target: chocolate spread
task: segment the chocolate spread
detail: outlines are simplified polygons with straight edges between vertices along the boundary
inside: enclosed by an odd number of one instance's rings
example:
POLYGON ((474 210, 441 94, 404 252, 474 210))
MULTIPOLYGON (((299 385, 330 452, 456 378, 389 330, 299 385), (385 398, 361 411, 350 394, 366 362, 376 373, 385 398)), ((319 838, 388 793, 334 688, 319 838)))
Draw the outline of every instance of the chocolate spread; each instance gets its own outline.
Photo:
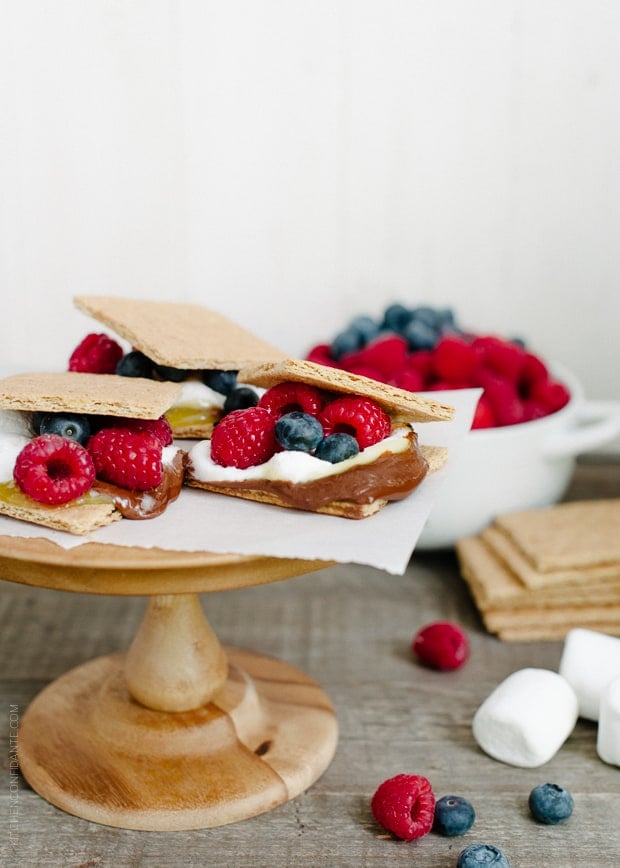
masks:
POLYGON ((191 466, 188 482, 213 491, 220 489, 237 492, 268 492, 275 495, 288 506, 299 509, 314 511, 331 503, 345 501, 361 505, 370 504, 377 500, 398 500, 405 497, 422 482, 428 471, 428 465, 418 446, 417 435, 413 431, 408 435, 409 448, 401 453, 385 452, 373 462, 356 466, 346 471, 304 483, 293 483, 282 480, 265 480, 229 481, 221 482, 213 481, 203 482, 191 477, 191 466))
POLYGON ((178 497, 182 487, 187 456, 183 450, 178 450, 172 462, 168 464, 163 464, 163 476, 162 481, 156 488, 145 491, 138 491, 126 489, 97 479, 91 490, 96 493, 110 498, 124 518, 137 520, 153 518, 163 513, 169 503, 174 501, 178 497))

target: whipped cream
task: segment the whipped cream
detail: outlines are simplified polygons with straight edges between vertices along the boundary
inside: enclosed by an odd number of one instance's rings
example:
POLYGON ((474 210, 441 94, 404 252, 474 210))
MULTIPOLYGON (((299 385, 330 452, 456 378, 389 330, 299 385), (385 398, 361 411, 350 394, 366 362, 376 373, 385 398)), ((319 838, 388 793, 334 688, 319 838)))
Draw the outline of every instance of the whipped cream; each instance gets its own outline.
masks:
POLYGON ((382 454, 405 452, 409 447, 408 435, 412 432, 409 425, 397 429, 387 438, 362 450, 356 455, 336 464, 317 458, 309 453, 289 450, 277 453, 264 463, 244 469, 220 466, 213 461, 210 454, 211 444, 209 440, 200 441, 188 451, 191 475, 198 481, 207 482, 237 482, 253 480, 277 480, 295 483, 305 483, 342 473, 352 468, 372 463, 382 454))
POLYGON ((9 433, 0 433, 0 482, 8 482, 13 480, 13 472, 18 455, 31 439, 30 435, 25 435, 9 433))
POLYGON ((201 409, 205 409, 215 407, 223 408, 226 398, 226 396, 212 389, 200 381, 192 379, 183 382, 179 391, 171 407, 183 407, 201 409))
POLYGON ((4 434, 21 435, 30 438, 33 434, 30 422, 32 413, 18 410, 4 409, 0 411, 0 435, 4 434))

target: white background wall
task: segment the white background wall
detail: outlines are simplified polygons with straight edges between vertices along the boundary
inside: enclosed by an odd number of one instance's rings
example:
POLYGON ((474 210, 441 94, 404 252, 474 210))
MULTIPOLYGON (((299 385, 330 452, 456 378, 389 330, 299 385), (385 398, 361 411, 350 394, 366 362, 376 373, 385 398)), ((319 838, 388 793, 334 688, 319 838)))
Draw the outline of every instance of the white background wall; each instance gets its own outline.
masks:
POLYGON ((464 326, 525 337, 535 350, 574 369, 592 398, 620 398, 617 350, 620 312, 620 4, 615 0, 269 0, 0 0, 0 272, 4 317, 0 364, 5 368, 59 367, 93 323, 72 309, 73 293, 92 293, 202 302, 229 315, 296 356, 335 334, 354 313, 379 314, 390 301, 453 305, 464 326))

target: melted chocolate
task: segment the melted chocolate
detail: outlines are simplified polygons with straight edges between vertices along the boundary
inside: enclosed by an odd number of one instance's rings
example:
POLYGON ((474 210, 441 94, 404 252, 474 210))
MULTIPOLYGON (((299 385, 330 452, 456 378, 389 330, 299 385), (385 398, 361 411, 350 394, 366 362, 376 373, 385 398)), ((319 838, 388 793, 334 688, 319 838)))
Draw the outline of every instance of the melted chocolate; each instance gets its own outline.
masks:
POLYGON ((92 491, 110 498, 123 517, 136 520, 151 519, 163 513, 169 503, 174 501, 178 497, 182 487, 187 456, 184 451, 179 450, 171 463, 163 465, 163 476, 161 484, 153 489, 145 491, 137 491, 125 489, 97 479, 92 487, 92 491))

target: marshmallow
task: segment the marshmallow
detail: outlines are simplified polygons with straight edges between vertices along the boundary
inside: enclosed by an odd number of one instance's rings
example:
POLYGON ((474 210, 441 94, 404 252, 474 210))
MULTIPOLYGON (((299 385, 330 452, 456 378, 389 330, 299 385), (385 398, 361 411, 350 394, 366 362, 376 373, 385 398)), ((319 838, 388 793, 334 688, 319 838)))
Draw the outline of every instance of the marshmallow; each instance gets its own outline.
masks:
POLYGON ((579 713, 581 717, 595 721, 599 720, 599 706, 602 693, 611 680, 620 675, 620 639, 600 632, 581 628, 570 630, 566 636, 559 668, 559 672, 568 682, 576 693, 579 704, 579 713))
POLYGON ((498 685, 477 710, 473 719, 473 733, 480 747, 490 756, 507 764, 525 768, 537 767, 551 759, 573 730, 578 717, 578 703, 576 695, 569 683, 559 674, 550 670, 534 668, 526 668, 513 673, 498 685))
POLYGON ((620 766, 620 677, 617 677, 607 685, 601 696, 599 721, 597 735, 597 753, 602 760, 607 763, 620 766))

